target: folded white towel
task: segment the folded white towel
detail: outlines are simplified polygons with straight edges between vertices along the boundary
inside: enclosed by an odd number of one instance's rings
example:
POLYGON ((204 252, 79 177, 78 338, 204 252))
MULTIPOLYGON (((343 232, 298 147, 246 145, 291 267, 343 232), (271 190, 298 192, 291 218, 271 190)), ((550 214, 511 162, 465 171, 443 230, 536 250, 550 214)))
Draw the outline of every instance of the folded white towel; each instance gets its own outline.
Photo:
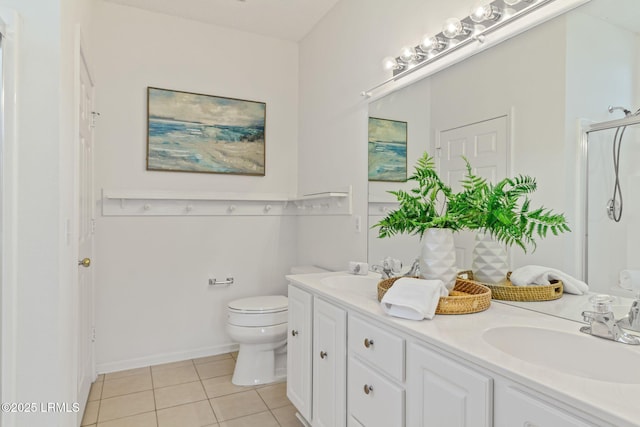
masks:
POLYGON ((577 279, 559 270, 547 267, 532 265, 528 265, 514 270, 510 276, 510 281, 516 286, 539 285, 549 285, 551 280, 561 280, 563 283, 564 292, 578 295, 582 295, 588 293, 588 285, 584 282, 577 279))
POLYGON ((448 291, 444 284, 441 280, 428 280, 404 277, 395 281, 392 287, 386 292, 381 301, 381 305, 384 311, 391 316, 400 317, 413 320, 433 319, 440 297, 448 295, 448 291))
POLYGON ((640 291, 640 270, 622 270, 619 274, 619 286, 625 289, 632 290, 636 290, 640 291))

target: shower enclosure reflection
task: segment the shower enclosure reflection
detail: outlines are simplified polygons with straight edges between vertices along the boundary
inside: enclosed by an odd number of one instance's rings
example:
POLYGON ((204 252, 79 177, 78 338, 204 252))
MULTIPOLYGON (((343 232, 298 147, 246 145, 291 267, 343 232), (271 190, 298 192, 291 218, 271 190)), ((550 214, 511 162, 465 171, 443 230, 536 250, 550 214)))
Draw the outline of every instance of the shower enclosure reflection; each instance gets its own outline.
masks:
POLYGON ((620 273, 626 270, 640 270, 640 247, 637 243, 640 239, 640 194, 637 190, 640 186, 640 118, 631 116, 624 121, 601 130, 587 132, 587 183, 588 193, 586 245, 587 243, 586 278, 591 287, 601 292, 625 295, 629 294, 618 286, 620 273))

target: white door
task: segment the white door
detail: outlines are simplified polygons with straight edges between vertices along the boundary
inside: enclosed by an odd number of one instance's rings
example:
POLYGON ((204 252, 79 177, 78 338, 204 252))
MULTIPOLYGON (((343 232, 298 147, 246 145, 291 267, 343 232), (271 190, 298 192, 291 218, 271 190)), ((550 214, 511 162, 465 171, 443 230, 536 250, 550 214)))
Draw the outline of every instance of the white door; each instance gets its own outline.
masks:
POLYGON ((78 287, 77 292, 78 306, 78 395, 81 402, 85 401, 95 374, 93 347, 94 336, 93 321, 93 269, 90 265, 93 253, 94 214, 93 179, 93 129, 94 123, 93 100, 93 85, 84 58, 81 52, 80 59, 78 98, 78 141, 77 154, 78 170, 77 183, 78 213, 77 217, 78 255, 78 287))
MULTIPOLYGON (((442 131, 438 134, 437 148, 439 160, 440 174, 444 181, 456 191, 461 189, 460 182, 466 174, 466 164, 461 156, 468 159, 473 168, 473 173, 485 178, 491 182, 495 182, 507 176, 508 164, 508 116, 499 117, 442 131)), ((471 268, 471 254, 473 249, 475 232, 456 232, 455 237, 457 263, 459 270, 467 270, 471 268)))

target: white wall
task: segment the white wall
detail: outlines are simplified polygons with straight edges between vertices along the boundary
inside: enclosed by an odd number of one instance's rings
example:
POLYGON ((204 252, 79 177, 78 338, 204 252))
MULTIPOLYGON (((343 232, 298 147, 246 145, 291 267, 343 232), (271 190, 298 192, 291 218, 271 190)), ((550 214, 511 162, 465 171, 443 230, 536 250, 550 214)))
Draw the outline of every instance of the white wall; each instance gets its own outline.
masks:
MULTIPOLYGON (((17 171, 15 176, 8 177, 7 181, 16 186, 16 199, 10 208, 16 219, 15 235, 17 239, 15 258, 16 281, 2 285, 13 292, 9 316, 3 318, 3 345, 10 344, 9 348, 3 347, 2 402, 58 402, 70 404, 84 399, 76 394, 75 333, 76 314, 73 309, 76 263, 73 243, 67 241, 65 225, 73 213, 73 114, 75 96, 73 80, 75 34, 77 24, 86 28, 90 4, 79 0, 47 1, 33 1, 29 2, 2 0, 0 6, 15 10, 18 16, 17 134, 17 155, 11 169, 17 171)), ((80 413, 42 413, 2 414, 4 425, 48 426, 53 425, 67 426, 78 425, 80 413)))
MULTIPOLYGON (((298 46, 294 43, 208 25, 104 2, 98 2, 95 13, 93 46, 97 109, 101 114, 96 130, 96 190, 168 190, 175 192, 297 193, 297 186, 298 46), (146 90, 148 86, 267 102, 266 177, 146 171, 146 90)), ((271 293, 287 294, 284 276, 296 260, 295 217, 104 217, 99 214, 97 220, 95 263, 96 281, 96 354, 98 371, 108 371, 228 351, 233 345, 225 330, 227 301, 240 297, 271 293), (223 278, 233 275, 237 283, 228 288, 210 288, 208 278, 223 278)))

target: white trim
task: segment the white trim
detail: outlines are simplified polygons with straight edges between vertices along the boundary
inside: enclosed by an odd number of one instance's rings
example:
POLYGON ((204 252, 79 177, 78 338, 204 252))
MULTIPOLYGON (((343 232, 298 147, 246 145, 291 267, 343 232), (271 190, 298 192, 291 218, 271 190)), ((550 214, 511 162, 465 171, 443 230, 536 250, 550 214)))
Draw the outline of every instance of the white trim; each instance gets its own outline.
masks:
MULTIPOLYGON (((1 383, 0 394, 2 402, 15 402, 17 390, 16 365, 17 361, 16 350, 17 335, 16 331, 17 319, 16 297, 17 293, 17 271, 16 266, 17 240, 17 171, 18 167, 17 154, 17 86, 19 76, 18 71, 18 14, 10 9, 0 7, 0 17, 3 22, 2 61, 2 92, 0 96, 3 105, 2 166, 1 191, 2 202, 1 223, 2 233, 1 249, 0 304, 0 328, 0 369, 1 383)), ((15 414, 1 412, 0 417, 0 425, 15 425, 15 414)))
POLYGON ((576 192, 577 196, 575 200, 575 229, 576 241, 574 257, 576 262, 574 271, 579 271, 582 275, 581 279, 588 283, 588 268, 587 264, 588 248, 587 228, 588 220, 588 132, 594 122, 586 119, 578 119, 577 123, 578 131, 578 141, 579 149, 577 162, 576 181, 575 186, 580 190, 576 192), (583 211, 583 215, 579 214, 583 211))
POLYGON ((146 357, 124 360, 116 362, 101 363, 97 365, 97 372, 101 374, 156 365, 161 364, 217 355, 233 352, 238 350, 238 343, 229 343, 224 345, 212 346, 190 351, 169 353, 160 354, 146 357))
POLYGON ((102 197, 102 216, 269 216, 292 215, 298 216, 307 215, 352 215, 352 191, 351 186, 343 191, 326 192, 309 194, 297 197, 289 197, 283 194, 253 193, 181 193, 166 191, 121 191, 103 190, 102 197))

